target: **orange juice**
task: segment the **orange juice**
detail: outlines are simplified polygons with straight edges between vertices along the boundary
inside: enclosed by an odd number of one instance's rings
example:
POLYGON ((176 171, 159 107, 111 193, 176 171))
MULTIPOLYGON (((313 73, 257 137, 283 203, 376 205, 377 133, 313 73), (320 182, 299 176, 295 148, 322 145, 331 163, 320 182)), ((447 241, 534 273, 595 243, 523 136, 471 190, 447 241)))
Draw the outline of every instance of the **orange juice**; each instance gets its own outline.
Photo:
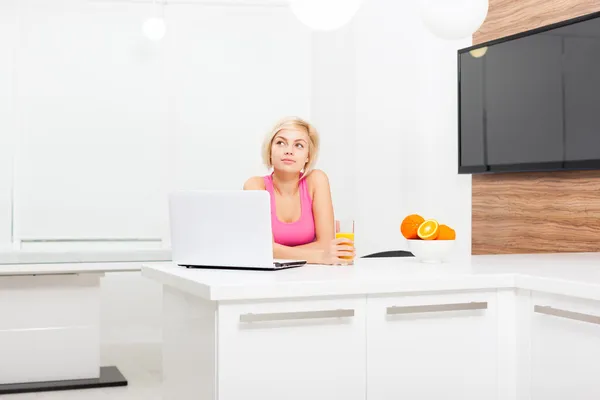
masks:
MULTIPOLYGON (((354 233, 352 232, 337 232, 336 235, 336 239, 339 238, 345 238, 351 240, 353 243, 354 241, 354 233)), ((353 257, 351 256, 342 256, 339 258, 346 259, 353 259, 353 257)))

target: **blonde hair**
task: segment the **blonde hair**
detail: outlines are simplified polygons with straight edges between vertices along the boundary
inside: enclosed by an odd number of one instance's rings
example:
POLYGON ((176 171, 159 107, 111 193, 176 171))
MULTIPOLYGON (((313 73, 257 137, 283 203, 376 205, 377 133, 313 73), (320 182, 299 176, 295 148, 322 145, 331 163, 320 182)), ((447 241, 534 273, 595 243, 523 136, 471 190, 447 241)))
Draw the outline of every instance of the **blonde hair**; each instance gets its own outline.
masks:
POLYGON ((306 176, 312 169, 315 165, 318 154, 319 146, 320 142, 319 135, 315 127, 306 121, 298 117, 285 117, 276 123, 273 129, 266 135, 262 148, 262 156, 263 162, 268 169, 272 168, 271 155, 272 141, 279 132, 284 129, 296 129, 303 130, 307 133, 309 140, 308 160, 304 167, 304 171, 302 177, 306 176))

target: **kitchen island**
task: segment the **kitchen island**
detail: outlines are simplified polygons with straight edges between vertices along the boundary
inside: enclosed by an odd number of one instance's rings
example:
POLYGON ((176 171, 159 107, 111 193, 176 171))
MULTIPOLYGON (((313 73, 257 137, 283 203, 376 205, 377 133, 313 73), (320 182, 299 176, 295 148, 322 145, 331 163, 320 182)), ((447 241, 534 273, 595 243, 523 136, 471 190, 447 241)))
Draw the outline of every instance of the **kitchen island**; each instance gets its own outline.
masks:
POLYGON ((360 259, 351 267, 314 265, 279 271, 244 271, 189 269, 168 263, 143 266, 141 274, 164 285, 163 351, 164 399, 193 399, 237 400, 251 398, 267 400, 334 399, 363 400, 459 398, 463 400, 506 399, 555 400, 569 398, 583 400, 600 398, 600 389, 595 376, 600 364, 600 254, 565 254, 474 256, 464 260, 435 265, 418 263, 414 258, 360 259))

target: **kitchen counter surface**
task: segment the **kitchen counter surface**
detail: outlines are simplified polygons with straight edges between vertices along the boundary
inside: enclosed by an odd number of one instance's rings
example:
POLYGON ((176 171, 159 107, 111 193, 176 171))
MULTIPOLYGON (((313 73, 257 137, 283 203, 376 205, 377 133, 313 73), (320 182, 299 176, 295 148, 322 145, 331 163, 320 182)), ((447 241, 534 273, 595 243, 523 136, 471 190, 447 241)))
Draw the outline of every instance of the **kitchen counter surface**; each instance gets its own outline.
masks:
POLYGON ((354 295, 459 290, 473 290, 507 288, 521 288, 596 300, 600 300, 600 253, 562 253, 556 254, 506 255, 473 256, 466 259, 440 264, 423 264, 411 257, 405 258, 358 259, 354 266, 333 266, 313 265, 277 271, 245 271, 202 269, 189 269, 169 263, 142 264, 142 274, 150 279, 209 300, 216 301, 354 295))
MULTIPOLYGON (((92 251, 25 251, 21 250, 5 251, 0 251, 0 274, 4 271, 16 271, 20 268, 29 269, 23 265, 37 265, 48 264, 47 270, 64 268, 60 266, 52 266, 52 264, 59 264, 82 263, 86 264, 107 263, 123 264, 130 263, 155 262, 167 262, 171 260, 171 251, 168 249, 158 249, 156 250, 112 250, 108 251, 104 250, 92 251)), ((140 271, 140 265, 135 266, 133 264, 128 267, 140 271)))

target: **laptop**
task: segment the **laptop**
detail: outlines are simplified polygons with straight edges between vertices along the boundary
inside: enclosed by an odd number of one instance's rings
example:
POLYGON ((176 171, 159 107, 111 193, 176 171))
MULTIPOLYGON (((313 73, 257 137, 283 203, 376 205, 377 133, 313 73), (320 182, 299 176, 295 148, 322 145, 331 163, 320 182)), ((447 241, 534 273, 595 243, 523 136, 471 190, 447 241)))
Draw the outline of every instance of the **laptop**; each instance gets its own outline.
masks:
POLYGON ((169 209, 172 255, 173 262, 178 265, 190 268, 209 268, 259 270, 278 270, 306 265, 306 260, 274 260, 273 254, 270 199, 268 191, 253 191, 238 190, 234 191, 185 191, 169 194, 169 209))

